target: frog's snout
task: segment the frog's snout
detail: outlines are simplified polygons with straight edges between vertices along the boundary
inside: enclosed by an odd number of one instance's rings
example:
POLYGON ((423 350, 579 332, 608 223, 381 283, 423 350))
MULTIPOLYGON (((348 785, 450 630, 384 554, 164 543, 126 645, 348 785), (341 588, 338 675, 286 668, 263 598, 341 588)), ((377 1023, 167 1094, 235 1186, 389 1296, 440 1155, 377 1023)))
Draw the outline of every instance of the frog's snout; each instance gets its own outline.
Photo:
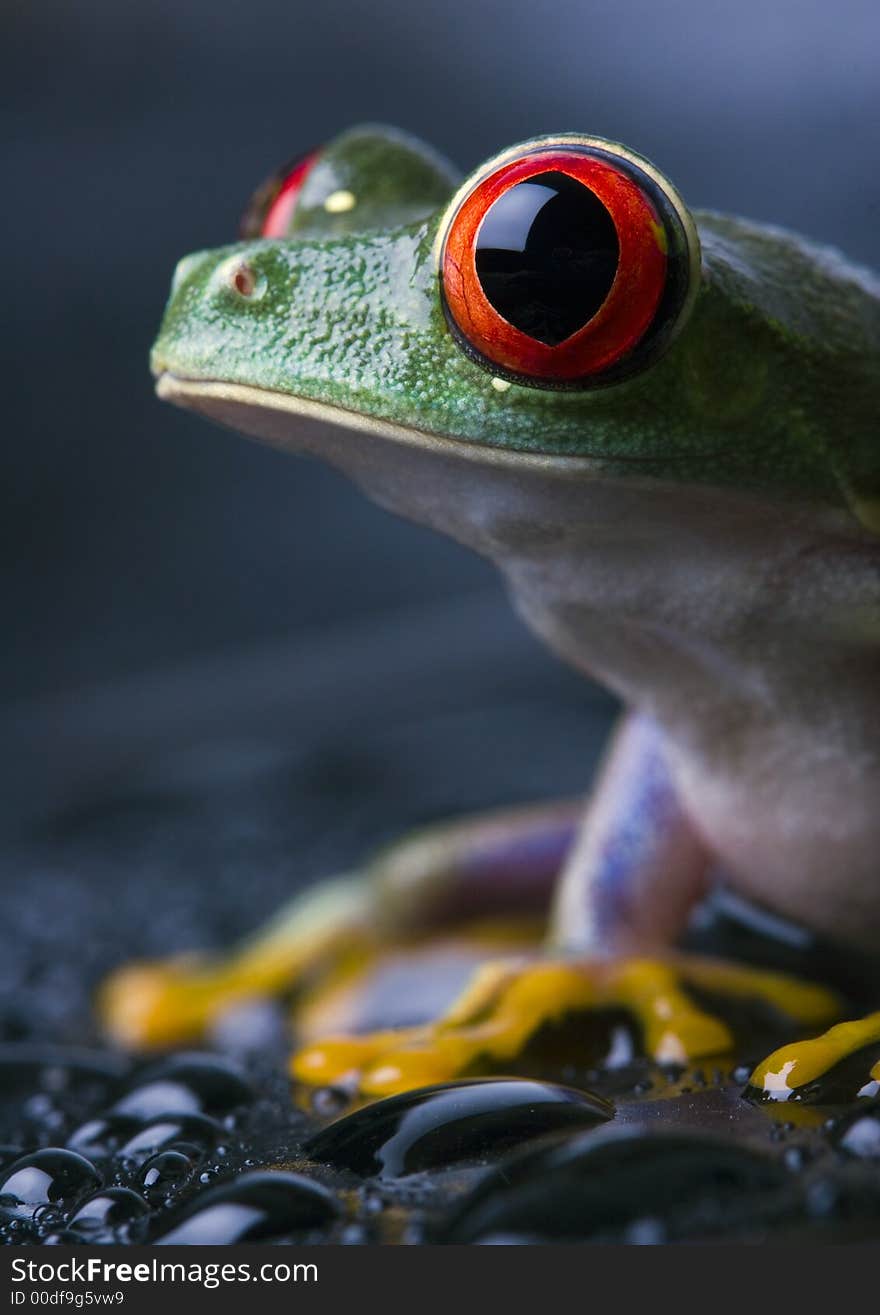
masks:
POLYGON ((230 329, 239 312, 255 307, 262 301, 269 289, 269 280, 255 251, 239 248, 227 250, 219 259, 216 251, 199 251, 185 255, 178 262, 172 274, 169 298, 158 337, 151 354, 151 370, 157 378, 166 371, 202 374, 208 357, 216 352, 219 342, 217 326, 222 319, 230 329))
POLYGON ((194 272, 206 258, 206 253, 190 253, 179 259, 172 274, 170 294, 173 298, 194 272))

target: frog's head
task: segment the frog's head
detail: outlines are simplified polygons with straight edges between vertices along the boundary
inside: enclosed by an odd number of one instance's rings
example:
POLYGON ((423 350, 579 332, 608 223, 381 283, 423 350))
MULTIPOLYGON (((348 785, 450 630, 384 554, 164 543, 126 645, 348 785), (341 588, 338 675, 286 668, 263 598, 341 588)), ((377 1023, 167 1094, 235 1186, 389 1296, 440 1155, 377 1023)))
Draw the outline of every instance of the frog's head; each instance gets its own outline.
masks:
MULTIPOLYGON (((289 166, 258 190, 243 223, 243 241, 186 257, 178 265, 153 360, 160 395, 284 447, 315 453, 350 471, 378 500, 475 542, 451 508, 493 472, 508 497, 527 483, 623 481, 758 488, 785 497, 839 504, 841 480, 826 442, 835 408, 823 351, 853 359, 852 317, 830 334, 802 285, 817 286, 815 251, 785 235, 707 214, 696 224, 673 186, 647 161, 617 144, 573 134, 538 138, 504 151, 459 185, 453 169, 430 149, 389 128, 357 128, 289 166)), ((481 502, 472 500, 466 519, 479 521, 481 502)))

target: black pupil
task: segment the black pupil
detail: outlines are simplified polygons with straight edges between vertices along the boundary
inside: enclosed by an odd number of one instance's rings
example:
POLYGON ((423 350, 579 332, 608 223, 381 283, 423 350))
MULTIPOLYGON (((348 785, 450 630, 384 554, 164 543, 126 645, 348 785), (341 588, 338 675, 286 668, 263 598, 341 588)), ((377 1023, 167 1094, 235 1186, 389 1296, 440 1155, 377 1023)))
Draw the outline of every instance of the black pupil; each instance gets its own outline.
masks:
POLYGON ((544 172, 510 188, 489 207, 478 233, 475 255, 477 273, 486 296, 496 310, 514 327, 549 346, 557 345, 588 322, 604 302, 613 282, 619 258, 619 246, 615 226, 607 209, 593 192, 574 178, 556 171, 544 172))

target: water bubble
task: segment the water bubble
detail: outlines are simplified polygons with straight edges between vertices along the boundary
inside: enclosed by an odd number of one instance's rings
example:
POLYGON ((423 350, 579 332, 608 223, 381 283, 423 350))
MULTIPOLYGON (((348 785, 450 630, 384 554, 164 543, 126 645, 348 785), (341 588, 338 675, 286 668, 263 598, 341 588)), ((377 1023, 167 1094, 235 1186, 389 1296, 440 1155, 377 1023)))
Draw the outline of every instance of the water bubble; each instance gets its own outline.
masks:
POLYGON ((219 1134, 219 1125, 212 1119, 196 1114, 168 1114, 141 1125, 120 1148, 119 1153, 122 1158, 141 1160, 161 1150, 174 1148, 174 1143, 185 1143, 187 1149, 191 1148, 201 1155, 214 1145, 219 1134))
POLYGON ((116 1101, 112 1112, 147 1120, 172 1112, 177 1114, 200 1113, 223 1115, 253 1099, 253 1090, 240 1067, 229 1060, 195 1052, 186 1052, 153 1065, 139 1074, 136 1083, 116 1101))
POLYGON ((68 1230, 80 1235, 82 1241, 96 1241, 99 1237, 113 1240, 117 1230, 126 1229, 138 1221, 144 1221, 149 1212, 149 1204, 134 1192, 124 1187, 112 1187, 103 1190, 83 1203, 69 1221, 68 1230))
POLYGON ((161 1245, 212 1245, 262 1241, 326 1224, 339 1214, 339 1205, 327 1189, 301 1175, 269 1171, 243 1175, 231 1183, 210 1189, 199 1196, 195 1204, 169 1231, 155 1240, 161 1245))
POLYGON ((859 1108, 840 1121, 835 1129, 834 1141, 837 1146, 849 1155, 859 1159, 880 1160, 880 1101, 872 1101, 868 1109, 859 1108))
POLYGON ((33 1211, 39 1206, 72 1202, 101 1186, 101 1179, 93 1164, 77 1153, 62 1148, 47 1148, 22 1157, 14 1162, 0 1178, 0 1203, 16 1208, 28 1208, 33 1211))
POLYGON ((137 1118, 115 1115, 91 1119, 81 1125, 68 1137, 67 1147, 91 1159, 103 1159, 116 1154, 121 1146, 140 1128, 140 1122, 137 1118))
POLYGON ((193 1170, 193 1160, 179 1150, 168 1150, 152 1156, 142 1167, 141 1181, 145 1192, 151 1201, 164 1201, 188 1180, 193 1170))

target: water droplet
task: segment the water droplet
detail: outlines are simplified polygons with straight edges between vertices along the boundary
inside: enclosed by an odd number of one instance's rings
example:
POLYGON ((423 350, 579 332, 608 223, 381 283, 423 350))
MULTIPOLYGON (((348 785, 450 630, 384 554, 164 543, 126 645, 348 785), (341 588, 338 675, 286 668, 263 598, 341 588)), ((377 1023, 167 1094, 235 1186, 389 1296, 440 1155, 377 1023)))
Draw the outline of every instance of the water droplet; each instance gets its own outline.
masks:
POLYGON ((807 1155, 805 1149, 800 1146, 791 1146, 786 1148, 783 1154, 783 1162, 788 1169, 793 1172, 798 1172, 803 1169, 807 1161, 807 1155))
POLYGON ((194 1205, 171 1229, 156 1240, 159 1245, 212 1245, 260 1241, 327 1224, 340 1212, 337 1202, 327 1189, 299 1175, 283 1172, 261 1172, 243 1175, 231 1183, 213 1188, 201 1194, 194 1205))
POLYGON ((43 1120, 54 1111, 53 1103, 50 1095, 44 1092, 37 1092, 25 1101, 22 1108, 25 1115, 30 1119, 37 1121, 43 1120))
POLYGON ((320 1087, 314 1089, 310 1097, 311 1108, 318 1117, 331 1117, 340 1114, 347 1103, 347 1096, 343 1092, 331 1087, 320 1087))
POLYGON ((14 1162, 0 1178, 0 1202, 12 1207, 33 1209, 46 1204, 69 1203, 100 1187, 101 1179, 95 1167, 84 1157, 74 1152, 58 1148, 47 1148, 22 1157, 14 1162))
POLYGON ((76 1129, 67 1140, 67 1147, 93 1160, 106 1158, 116 1154, 121 1146, 140 1128, 140 1120, 132 1117, 112 1115, 89 1120, 76 1129))
POLYGON ((187 1181, 193 1169, 193 1160, 178 1150, 169 1150, 152 1156, 142 1167, 142 1185, 149 1199, 153 1201, 163 1201, 187 1181))
POLYGON ((404 1093, 375 1102, 340 1119, 318 1132, 305 1144, 304 1153, 315 1161, 328 1163, 362 1175, 399 1176, 482 1156, 560 1129, 591 1126, 613 1117, 612 1105, 591 1093, 543 1082, 514 1079, 488 1079, 442 1084, 404 1093))
POLYGON ((871 1102, 871 1107, 867 1110, 858 1109, 841 1120, 835 1131, 834 1142, 841 1149, 854 1158, 876 1160, 880 1159, 880 1101, 871 1102))
POLYGON ((137 1129, 134 1133, 120 1148, 119 1153, 122 1157, 136 1160, 145 1158, 161 1150, 173 1148, 173 1143, 186 1143, 200 1154, 214 1145, 220 1132, 219 1125, 212 1119, 196 1114, 171 1114, 160 1116, 137 1129))
POLYGON ((835 1214, 839 1201, 838 1189, 833 1182, 828 1179, 819 1179, 809 1185, 806 1196, 806 1203, 809 1214, 817 1218, 826 1218, 831 1217, 835 1214))
POLYGON ((69 1221, 68 1230, 80 1235, 82 1240, 93 1242, 102 1237, 112 1240, 117 1229, 127 1229, 131 1224, 144 1219, 149 1213, 149 1207, 146 1201, 129 1189, 122 1187, 112 1187, 103 1190, 83 1203, 69 1221))
POLYGON ((170 1113, 204 1113, 221 1116, 253 1099, 253 1090, 239 1066, 231 1061, 204 1054, 186 1052, 151 1066, 138 1075, 137 1081, 113 1106, 112 1112, 146 1120, 170 1113))
POLYGON ((627 1225, 624 1231, 624 1241, 630 1245, 662 1245, 666 1240, 666 1230, 661 1220, 651 1217, 640 1217, 627 1225))

